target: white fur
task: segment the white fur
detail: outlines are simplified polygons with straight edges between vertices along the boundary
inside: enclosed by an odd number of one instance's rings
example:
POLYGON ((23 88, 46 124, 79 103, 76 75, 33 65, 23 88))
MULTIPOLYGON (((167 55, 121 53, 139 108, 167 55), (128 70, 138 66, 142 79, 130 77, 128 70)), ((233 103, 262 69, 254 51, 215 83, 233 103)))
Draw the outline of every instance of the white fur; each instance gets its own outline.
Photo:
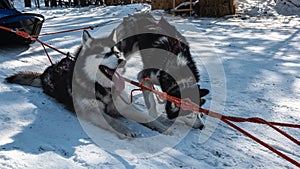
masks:
POLYGON ((116 44, 118 40, 117 39, 117 35, 115 30, 114 29, 113 34, 112 40, 113 40, 116 44))
POLYGON ((186 66, 188 62, 186 58, 185 58, 181 52, 177 55, 177 65, 180 66, 186 66))
POLYGON ((118 64, 119 58, 119 57, 114 54, 112 55, 111 55, 108 57, 102 59, 101 62, 98 63, 98 65, 104 65, 112 69, 116 69, 117 68, 119 63, 118 64))
POLYGON ((93 81, 97 81, 99 84, 104 86, 105 87, 111 87, 113 83, 112 82, 112 81, 103 74, 99 69, 99 65, 103 63, 103 58, 97 57, 97 55, 91 55, 87 57, 85 61, 84 68, 83 68, 85 72, 89 78, 89 79, 93 81))
POLYGON ((194 112, 189 115, 185 116, 178 116, 175 121, 177 123, 182 123, 195 128, 204 127, 204 123, 201 118, 202 117, 197 116, 199 115, 198 112, 194 112))
POLYGON ((113 48, 114 53, 115 52, 116 52, 120 53, 120 51, 115 45, 113 48))
POLYGON ((83 98, 83 99, 77 101, 81 103, 78 105, 83 105, 88 107, 85 107, 85 109, 89 107, 99 107, 100 109, 104 109, 105 107, 103 103, 98 101, 99 100, 93 99, 87 99, 83 98))
POLYGON ((82 45, 86 47, 90 48, 92 43, 93 39, 88 32, 84 31, 82 37, 82 45))
POLYGON ((159 70, 157 73, 151 72, 150 77, 153 83, 159 85, 159 82, 158 78, 159 70))
POLYGON ((195 82, 195 78, 191 76, 190 77, 183 79, 177 81, 177 83, 183 85, 182 87, 186 88, 191 87, 189 86, 195 82))
POLYGON ((158 44, 163 44, 168 42, 168 38, 164 36, 160 38, 159 39, 157 43, 158 44))
POLYGON ((124 58, 124 53, 119 50, 115 45, 113 48, 113 52, 117 53, 120 60, 121 59, 126 60, 125 56, 124 58))

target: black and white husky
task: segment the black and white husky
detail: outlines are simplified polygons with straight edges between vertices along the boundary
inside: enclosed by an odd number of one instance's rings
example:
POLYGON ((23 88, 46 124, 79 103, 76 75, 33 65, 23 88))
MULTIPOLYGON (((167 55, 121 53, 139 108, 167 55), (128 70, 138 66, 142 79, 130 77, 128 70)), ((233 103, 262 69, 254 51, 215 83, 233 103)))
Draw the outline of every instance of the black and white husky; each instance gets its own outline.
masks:
MULTIPOLYGON (((177 31, 175 27, 171 25, 163 18, 159 20, 155 19, 152 15, 146 13, 142 14, 137 14, 124 18, 124 20, 113 32, 114 41, 117 41, 116 47, 124 55, 127 60, 133 53, 138 52, 143 63, 143 70, 140 71, 137 77, 141 83, 146 78, 150 78, 152 82, 146 81, 145 85, 151 88, 151 83, 153 83, 160 86, 162 91, 179 98, 190 98, 194 103, 198 103, 200 106, 204 104, 205 100, 201 98, 209 93, 209 90, 205 89, 201 89, 199 83, 200 79, 197 67, 191 55, 189 46, 186 39, 177 31)), ((190 114, 192 111, 185 111, 181 109, 173 103, 166 101, 165 110, 169 119, 177 118, 179 116, 190 114)), ((156 117, 157 113, 156 107, 153 95, 149 91, 144 91, 144 98, 150 114, 156 117)))
MULTIPOLYGON (((149 109, 149 113, 142 113, 126 103, 121 99, 130 93, 124 91, 125 81, 116 70, 121 67, 125 67, 130 55, 138 51, 142 60, 144 67, 136 77, 141 81, 148 76, 156 84, 160 86, 162 90, 173 96, 180 97, 189 97, 200 105, 204 104, 204 100, 200 99, 209 92, 205 89, 200 89, 199 84, 199 76, 195 63, 190 55, 189 48, 183 37, 176 30, 176 29, 163 20, 155 20, 151 15, 145 14, 140 14, 127 17, 108 37, 100 38, 92 37, 87 31, 83 31, 82 44, 74 57, 70 55, 54 65, 48 67, 43 73, 25 72, 20 72, 5 79, 7 82, 42 87, 45 93, 53 97, 70 109, 76 112, 79 117, 97 126, 115 133, 121 138, 130 137, 136 137, 135 133, 115 118, 121 116, 133 120, 161 133, 168 134, 172 133, 167 126, 157 119, 154 96, 148 92, 144 91, 144 99, 146 104, 149 109), (129 36, 119 33, 130 33, 128 30, 134 31, 132 27, 140 29, 155 30, 158 34, 150 32, 142 33, 129 36), (168 31, 175 32, 175 36, 164 35, 163 33, 168 31), (143 27, 138 28, 138 25, 143 25, 143 27), (158 51, 151 49, 159 49, 159 53, 158 51), (129 24, 128 20, 133 22, 129 24)), ((189 114, 192 112, 182 110, 174 104, 166 102, 166 109, 167 117, 171 119, 189 114)), ((204 126, 200 118, 192 119, 183 119, 183 121, 195 128, 201 128, 204 126)))

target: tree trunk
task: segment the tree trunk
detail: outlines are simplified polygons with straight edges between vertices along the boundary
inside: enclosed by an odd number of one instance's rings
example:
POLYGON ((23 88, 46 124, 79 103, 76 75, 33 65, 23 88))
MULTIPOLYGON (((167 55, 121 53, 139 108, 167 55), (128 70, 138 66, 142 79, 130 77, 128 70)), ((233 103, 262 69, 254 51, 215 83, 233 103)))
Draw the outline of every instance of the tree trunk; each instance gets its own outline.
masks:
POLYGON ((50 6, 53 7, 57 7, 57 1, 55 0, 50 0, 50 6))
POLYGON ((50 0, 46 0, 44 1, 45 3, 45 7, 49 7, 50 5, 49 6, 50 0))
POLYGON ((25 6, 26 7, 30 7, 31 9, 31 0, 24 0, 25 6))

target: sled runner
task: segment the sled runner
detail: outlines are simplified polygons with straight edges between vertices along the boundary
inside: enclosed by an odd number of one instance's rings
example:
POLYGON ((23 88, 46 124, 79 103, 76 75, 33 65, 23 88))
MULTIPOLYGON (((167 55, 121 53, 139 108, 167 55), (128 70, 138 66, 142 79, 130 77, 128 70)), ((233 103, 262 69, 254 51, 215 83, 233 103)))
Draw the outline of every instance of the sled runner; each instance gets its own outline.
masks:
MULTIPOLYGON (((22 13, 13 7, 9 0, 0 0, 0 26, 2 26, 16 30, 24 31, 30 35, 34 36, 38 36, 42 27, 42 25, 44 21, 44 16, 39 14, 27 13, 22 13)), ((29 44, 34 42, 33 40, 16 35, 15 33, 0 29, 0 35, 1 39, 0 41, 0 45, 7 44, 29 44)))

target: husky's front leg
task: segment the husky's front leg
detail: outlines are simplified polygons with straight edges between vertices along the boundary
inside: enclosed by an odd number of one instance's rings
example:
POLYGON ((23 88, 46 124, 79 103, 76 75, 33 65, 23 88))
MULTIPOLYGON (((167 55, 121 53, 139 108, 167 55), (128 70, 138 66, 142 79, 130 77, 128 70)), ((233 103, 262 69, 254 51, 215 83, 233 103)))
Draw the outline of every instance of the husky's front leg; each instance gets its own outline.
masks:
POLYGON ((120 139, 131 138, 137 137, 136 136, 136 134, 131 130, 125 126, 119 121, 110 116, 105 113, 101 113, 103 114, 95 114, 91 117, 90 121, 95 125, 112 132, 116 134, 120 139))
POLYGON ((144 112, 140 112, 136 110, 136 109, 132 107, 132 105, 125 110, 121 112, 120 113, 126 118, 137 122, 153 130, 157 131, 166 135, 173 135, 173 132, 169 130, 169 127, 163 124, 157 119, 154 118, 148 114, 144 112))
MULTIPOLYGON (((167 135, 171 135, 174 133, 168 129, 169 127, 163 124, 156 118, 143 111, 138 111, 133 105, 129 105, 123 102, 123 100, 119 98, 121 97, 116 97, 114 101, 116 108, 120 114, 126 118, 137 122, 151 129, 167 135)), ((123 92, 121 92, 123 99, 125 94, 124 92, 123 92)))
MULTIPOLYGON (((157 69, 151 68, 153 69, 146 69, 139 72, 138 77, 137 76, 139 82, 142 83, 143 81, 143 85, 149 88, 152 88, 153 86, 153 84, 159 84, 159 83, 156 76, 159 72, 159 70, 157 69), (151 81, 147 80, 144 79, 147 78, 151 79, 151 81)), ((158 113, 156 107, 156 102, 154 96, 154 94, 149 91, 145 90, 143 92, 143 97, 149 113, 149 115, 153 117, 153 118, 157 118, 158 117, 158 113)))
POLYGON ((121 123, 121 122, 114 118, 104 113, 104 108, 103 106, 98 100, 94 99, 79 99, 77 96, 78 100, 74 100, 75 105, 76 109, 76 113, 78 117, 79 118, 83 120, 101 128, 107 130, 116 134, 120 139, 131 138, 135 137, 136 135, 135 133, 121 123))

